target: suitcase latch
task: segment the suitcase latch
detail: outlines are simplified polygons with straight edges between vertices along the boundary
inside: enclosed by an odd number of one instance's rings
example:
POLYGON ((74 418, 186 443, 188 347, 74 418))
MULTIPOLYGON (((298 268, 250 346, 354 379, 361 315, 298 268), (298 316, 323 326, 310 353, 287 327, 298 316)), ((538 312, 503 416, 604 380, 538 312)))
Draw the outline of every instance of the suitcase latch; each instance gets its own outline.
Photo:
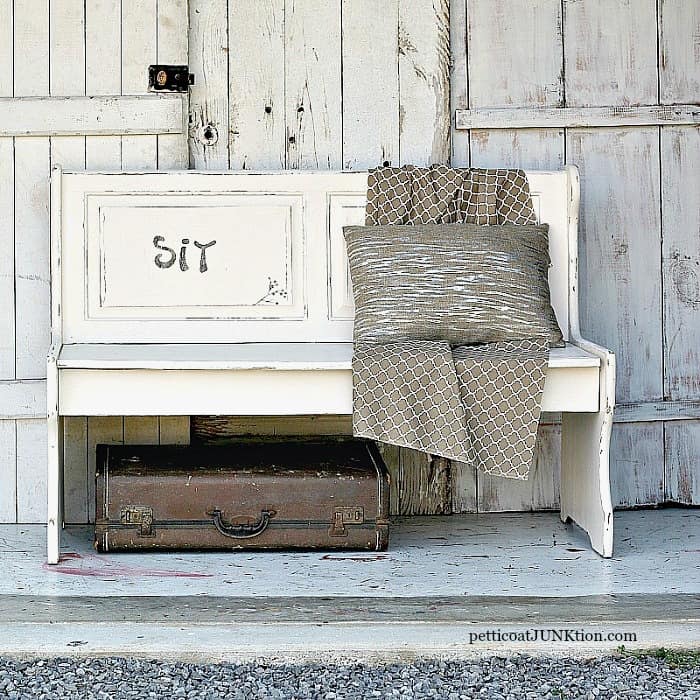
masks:
POLYGON ((133 505, 123 507, 120 511, 120 524, 128 526, 135 526, 138 531, 138 535, 142 537, 151 537, 155 536, 153 529, 153 509, 147 506, 133 505))
POLYGON ((364 521, 364 511, 363 507, 338 507, 334 509, 332 524, 329 531, 329 535, 337 537, 343 536, 347 536, 348 532, 346 524, 362 524, 364 521))

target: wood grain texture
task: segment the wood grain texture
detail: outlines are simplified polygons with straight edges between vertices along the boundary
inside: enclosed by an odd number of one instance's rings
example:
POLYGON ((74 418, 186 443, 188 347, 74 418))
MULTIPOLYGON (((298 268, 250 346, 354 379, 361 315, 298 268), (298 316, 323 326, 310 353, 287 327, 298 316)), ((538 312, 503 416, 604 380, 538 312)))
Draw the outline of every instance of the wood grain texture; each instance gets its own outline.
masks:
POLYGON ((17 523, 45 523, 47 518, 47 500, 46 457, 48 450, 46 424, 46 420, 16 420, 17 474, 17 523))
POLYGON ((413 0, 399 0, 399 31, 398 41, 399 63, 399 138, 400 160, 402 164, 411 163, 424 166, 433 163, 447 163, 450 156, 450 132, 451 118, 449 102, 449 86, 450 52, 449 0, 437 0, 417 3, 413 0))
POLYGON ((308 415, 306 416, 191 416, 191 433, 193 441, 206 443, 230 439, 236 436, 249 435, 352 435, 351 416, 321 415, 308 415))
POLYGON ((400 448, 397 490, 398 494, 398 515, 438 514, 448 514, 452 512, 452 489, 451 466, 450 460, 433 456, 407 448, 400 448))
POLYGON ((566 87, 566 103, 569 107, 655 104, 658 97, 657 72, 657 39, 656 0, 620 0, 613 2, 606 0, 564 0, 564 47, 566 87))
POLYGON ((495 130, 471 130, 471 163, 473 167, 513 167, 536 170, 559 169, 564 165, 564 129, 527 129, 523 130, 509 129, 495 130))
POLYGON ((686 128, 664 128, 661 133, 663 249, 664 309, 664 396, 672 400, 697 399, 700 395, 700 270, 700 188, 697 183, 700 178, 700 129, 686 128))
POLYGON ((627 423, 614 425, 612 433, 610 466, 611 494, 614 507, 633 507, 641 505, 651 505, 664 502, 664 451, 663 422, 651 422, 649 423, 627 423))
POLYGON ((659 84, 660 92, 659 101, 663 104, 670 104, 687 102, 698 103, 700 99, 700 3, 690 0, 659 0, 659 84))
POLYGON ((617 401, 623 403, 656 398, 662 395, 660 224, 660 186, 658 130, 654 128, 622 129, 571 130, 567 132, 567 159, 580 167, 582 187, 579 244, 579 267, 582 334, 615 351, 617 359, 617 401))
POLYGON ((700 471, 698 467, 700 463, 700 421, 682 421, 665 424, 666 484, 666 498, 672 502, 697 505, 700 501, 700 471))
POLYGON ((17 521, 17 486, 16 457, 16 422, 12 420, 0 420, 0 523, 13 523, 17 521))
POLYGON ((195 75, 195 84, 190 87, 190 134, 189 141, 191 166, 198 169, 227 169, 229 164, 229 104, 228 81, 228 0, 189 0, 190 71, 195 75))
POLYGON ((399 158, 399 87, 398 64, 398 0, 342 0, 342 56, 343 164, 344 169, 357 170, 385 164, 397 165, 399 158))
POLYGON ((469 79, 469 102, 471 108, 508 106, 561 105, 563 101, 562 49, 562 6, 560 0, 469 0, 467 4, 468 13, 469 79), (540 41, 534 37, 547 37, 540 41))
POLYGON ((559 465, 561 461, 561 425, 539 424, 536 449, 530 475, 527 481, 507 480, 486 474, 478 474, 478 495, 477 508, 479 512, 540 510, 553 510, 559 507, 559 465))
MULTIPOLYGON (((450 83, 450 108, 452 112, 469 109, 469 83, 467 49, 467 0, 450 0, 450 44, 451 60, 450 83)), ((451 166, 456 167, 468 167, 470 162, 469 134, 452 128, 451 141, 451 166)))
POLYGON ((285 20, 285 0, 243 0, 235 3, 229 2, 229 140, 230 168, 235 169, 283 169, 286 165, 286 145, 284 24, 285 20))
MULTIPOLYGON (((0 256, 0 380, 15 379, 15 269, 14 254, 0 256)), ((0 249, 7 251, 14 251, 14 178, 14 138, 0 138, 0 211, 4 212, 0 220, 0 249)), ((11 97, 13 93, 14 56, 13 51, 13 0, 0 0, 0 97, 11 97)))
POLYGON ((87 498, 88 522, 95 522, 95 483, 96 461, 96 444, 124 444, 124 422, 122 417, 109 416, 107 417, 92 417, 88 420, 87 443, 87 481, 88 485, 87 498))
POLYGON ((285 7, 285 76, 285 99, 287 167, 291 169, 342 169, 341 18, 341 0, 328 0, 322 3, 309 3, 302 0, 286 0, 285 7))

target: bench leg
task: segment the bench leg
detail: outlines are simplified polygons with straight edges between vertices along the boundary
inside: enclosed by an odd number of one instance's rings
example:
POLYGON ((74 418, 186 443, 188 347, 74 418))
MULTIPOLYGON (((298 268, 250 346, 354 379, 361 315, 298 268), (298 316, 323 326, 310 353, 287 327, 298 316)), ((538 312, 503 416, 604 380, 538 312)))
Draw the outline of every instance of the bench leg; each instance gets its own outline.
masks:
POLYGON ((47 378, 47 404, 48 456, 47 489, 48 493, 47 526, 47 560, 49 564, 57 564, 60 556, 60 539, 63 526, 63 434, 64 430, 63 419, 58 413, 57 373, 55 363, 49 362, 47 378))
POLYGON ((610 488, 609 465, 609 451, 614 405, 615 370, 614 355, 605 350, 601 359, 600 386, 600 411, 596 413, 564 413, 562 418, 561 495, 561 519, 565 522, 570 518, 588 533, 592 548, 604 557, 611 557, 613 552, 613 511, 610 488))

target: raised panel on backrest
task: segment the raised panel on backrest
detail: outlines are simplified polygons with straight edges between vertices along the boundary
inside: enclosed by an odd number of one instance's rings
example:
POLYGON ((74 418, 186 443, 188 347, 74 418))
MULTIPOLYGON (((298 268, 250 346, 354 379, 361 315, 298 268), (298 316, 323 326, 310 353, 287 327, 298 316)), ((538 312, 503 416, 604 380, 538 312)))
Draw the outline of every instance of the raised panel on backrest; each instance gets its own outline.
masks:
MULTIPOLYGON (((295 172, 269 173, 187 173, 63 173, 60 182, 60 233, 53 231, 54 260, 61 259, 60 285, 54 280, 54 294, 61 294, 61 319, 53 318, 64 343, 326 342, 351 341, 353 308, 342 226, 363 223, 366 194, 366 173, 295 172)), ((565 172, 545 173, 528 173, 539 219, 550 224, 550 284, 555 311, 566 337, 569 330, 568 180, 565 172)))

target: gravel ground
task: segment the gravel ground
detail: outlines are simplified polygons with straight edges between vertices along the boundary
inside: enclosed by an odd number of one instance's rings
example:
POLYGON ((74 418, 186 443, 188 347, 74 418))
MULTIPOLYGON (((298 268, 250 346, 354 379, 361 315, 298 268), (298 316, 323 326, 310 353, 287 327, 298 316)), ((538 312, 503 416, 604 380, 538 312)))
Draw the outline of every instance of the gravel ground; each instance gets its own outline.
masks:
POLYGON ((700 667, 696 662, 686 667, 674 668, 665 661, 653 658, 607 657, 588 660, 519 656, 491 657, 470 661, 427 661, 379 666, 355 663, 343 664, 189 664, 114 658, 85 659, 81 658, 38 659, 27 661, 0 659, 0 697, 13 699, 150 698, 274 698, 297 699, 437 698, 448 700, 506 698, 583 698, 587 700, 622 698, 667 698, 675 700, 700 698, 700 667))

